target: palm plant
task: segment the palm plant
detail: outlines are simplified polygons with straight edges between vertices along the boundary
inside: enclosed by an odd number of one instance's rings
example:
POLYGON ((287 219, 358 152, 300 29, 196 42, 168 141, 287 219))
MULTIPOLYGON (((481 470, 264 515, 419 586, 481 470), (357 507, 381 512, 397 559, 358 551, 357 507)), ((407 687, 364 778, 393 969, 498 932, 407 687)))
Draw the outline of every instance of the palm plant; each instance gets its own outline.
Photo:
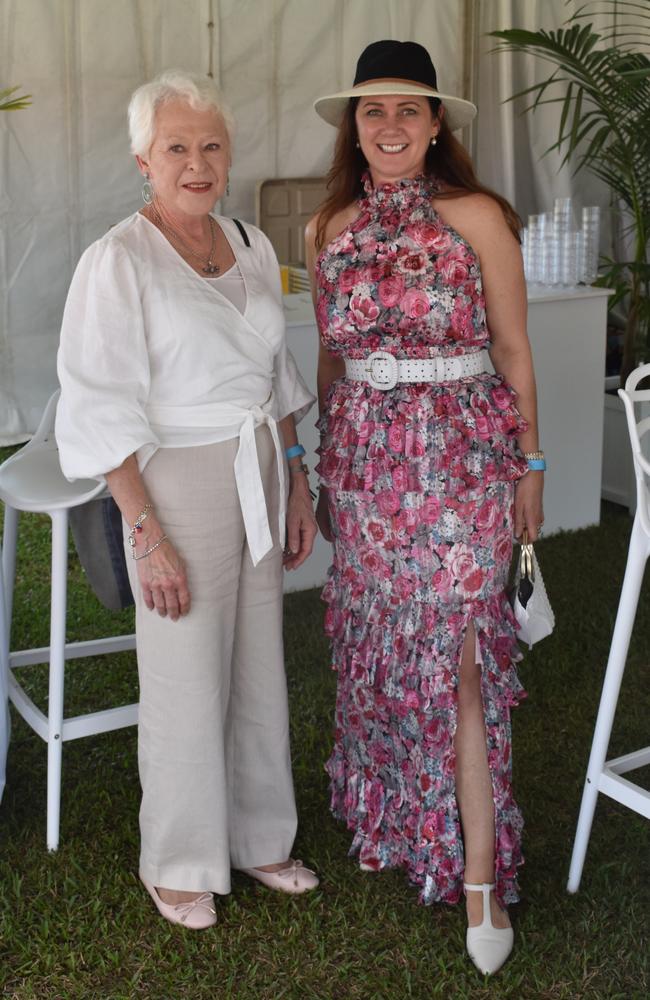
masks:
POLYGON ((11 97, 21 88, 17 86, 0 90, 0 111, 11 111, 23 109, 31 105, 31 95, 24 95, 11 97))
POLYGON ((650 268, 647 243, 650 237, 650 59, 638 47, 650 44, 650 8, 645 0, 603 0, 585 3, 556 31, 501 30, 490 33, 500 41, 496 51, 525 52, 539 57, 555 67, 546 79, 512 96, 530 98, 526 112, 546 103, 561 105, 557 138, 550 148, 564 151, 563 163, 570 161, 577 172, 585 168, 608 185, 619 224, 624 260, 601 257, 602 273, 597 283, 614 289, 609 308, 620 304, 626 313, 621 382, 640 361, 650 359, 650 268), (597 32, 591 20, 597 16, 605 26, 597 32))

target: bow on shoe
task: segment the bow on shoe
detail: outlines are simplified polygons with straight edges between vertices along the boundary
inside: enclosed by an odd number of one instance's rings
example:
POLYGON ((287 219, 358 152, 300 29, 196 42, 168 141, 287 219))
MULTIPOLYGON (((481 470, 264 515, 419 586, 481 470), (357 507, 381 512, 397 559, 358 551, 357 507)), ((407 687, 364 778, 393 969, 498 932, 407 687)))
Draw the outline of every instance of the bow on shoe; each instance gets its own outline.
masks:
POLYGON ((260 882, 269 888, 292 894, 313 890, 318 886, 319 880, 314 872, 304 866, 301 860, 289 859, 289 863, 284 867, 271 871, 258 868, 242 868, 241 871, 260 882))
POLYGON ((216 917, 216 911, 213 906, 213 894, 210 892, 205 892, 196 898, 187 902, 174 905, 174 909, 180 918, 181 922, 185 923, 193 911, 198 907, 203 907, 216 917))
POLYGON ((287 879, 293 878, 293 883, 296 888, 299 884, 298 877, 298 870, 302 869, 307 873, 315 876, 315 872, 305 867, 301 860, 292 860, 291 865, 283 869, 278 870, 275 874, 280 878, 287 879))

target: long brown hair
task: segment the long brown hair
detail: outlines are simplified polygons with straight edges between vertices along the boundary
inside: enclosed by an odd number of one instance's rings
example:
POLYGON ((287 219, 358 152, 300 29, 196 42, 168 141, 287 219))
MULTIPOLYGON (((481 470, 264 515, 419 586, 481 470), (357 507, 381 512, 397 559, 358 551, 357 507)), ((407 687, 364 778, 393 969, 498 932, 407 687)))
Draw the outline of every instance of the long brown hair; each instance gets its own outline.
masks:
MULTIPOLYGON (((366 159, 358 146, 355 112, 360 98, 351 98, 339 128, 332 164, 326 178, 328 195, 320 207, 316 236, 316 247, 319 251, 324 243, 327 226, 334 216, 358 199, 363 193, 362 176, 367 167, 366 159)), ((424 174, 443 182, 446 190, 436 195, 441 198, 453 198, 473 193, 487 194, 499 204, 509 227, 518 240, 522 223, 520 218, 507 200, 497 193, 481 184, 476 175, 470 156, 462 145, 455 137, 443 117, 435 146, 429 146, 425 157, 424 174)), ((441 101, 429 97, 433 115, 437 117, 441 101)))

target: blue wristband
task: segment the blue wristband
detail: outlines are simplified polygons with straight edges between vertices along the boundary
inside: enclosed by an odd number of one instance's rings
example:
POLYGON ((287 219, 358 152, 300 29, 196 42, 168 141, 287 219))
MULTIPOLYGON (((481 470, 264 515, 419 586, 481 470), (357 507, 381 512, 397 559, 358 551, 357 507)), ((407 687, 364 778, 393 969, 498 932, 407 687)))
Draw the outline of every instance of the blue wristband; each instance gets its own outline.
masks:
POLYGON ((528 459, 527 462, 529 470, 536 471, 545 471, 547 467, 545 459, 528 459))
POLYGON ((288 448, 287 448, 285 452, 287 460, 298 457, 301 457, 305 455, 305 450, 303 446, 299 444, 297 444, 288 448))

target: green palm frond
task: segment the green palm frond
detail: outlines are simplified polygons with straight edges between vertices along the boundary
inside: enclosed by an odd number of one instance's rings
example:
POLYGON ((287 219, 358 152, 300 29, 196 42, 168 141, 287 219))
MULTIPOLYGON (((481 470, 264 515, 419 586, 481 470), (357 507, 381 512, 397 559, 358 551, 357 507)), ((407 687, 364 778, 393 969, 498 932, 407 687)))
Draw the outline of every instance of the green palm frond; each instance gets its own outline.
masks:
POLYGON ((636 0, 600 0, 600 4, 586 3, 576 11, 571 20, 576 21, 594 16, 594 13, 609 14, 611 21, 604 29, 601 36, 604 42, 612 42, 620 51, 629 48, 637 49, 640 42, 650 43, 650 22, 647 3, 636 0))
POLYGON ((10 96, 20 89, 19 85, 5 89, 0 90, 0 111, 13 111, 23 109, 31 105, 31 95, 28 94, 15 97, 10 96))

